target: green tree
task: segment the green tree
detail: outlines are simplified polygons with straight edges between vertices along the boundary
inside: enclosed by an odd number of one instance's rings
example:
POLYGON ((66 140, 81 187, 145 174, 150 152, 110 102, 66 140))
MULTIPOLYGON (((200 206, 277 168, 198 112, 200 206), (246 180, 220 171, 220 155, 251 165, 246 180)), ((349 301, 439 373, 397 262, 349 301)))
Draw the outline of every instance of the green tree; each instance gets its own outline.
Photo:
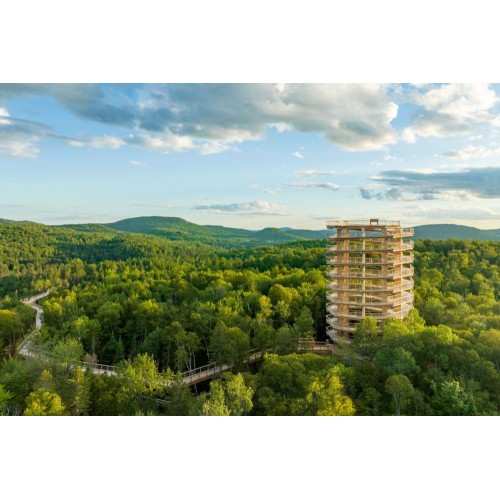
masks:
POLYGON ((222 384, 225 397, 225 403, 229 411, 230 415, 237 416, 247 414, 253 407, 252 399, 253 393, 253 389, 245 384, 245 382, 241 373, 235 375, 228 373, 223 376, 222 381, 211 382, 216 384, 218 383, 222 384))
POLYGON ((401 413, 411 402, 414 392, 413 386, 408 378, 404 375, 396 374, 398 375, 392 375, 386 379, 385 389, 388 394, 392 396, 396 415, 401 415, 401 413))
POLYGON ((213 387, 211 382, 210 394, 201 400, 201 409, 199 414, 205 416, 230 416, 230 411, 226 404, 224 391, 222 385, 216 383, 213 387))
POLYGON ((90 353, 95 354, 97 345, 101 334, 100 325, 99 321, 95 319, 90 319, 86 316, 82 316, 73 321, 73 331, 77 334, 80 341, 84 341, 87 348, 90 353))
POLYGON ((237 327, 228 327, 223 322, 219 322, 215 328, 210 343, 210 350, 213 360, 222 364, 234 365, 243 362, 246 358, 249 348, 249 335, 237 327))
POLYGON ((125 414, 134 414, 138 411, 148 411, 156 409, 156 399, 164 394, 166 388, 169 384, 171 377, 169 374, 160 374, 153 358, 146 354, 140 354, 131 362, 127 360, 119 364, 116 369, 117 376, 120 384, 117 395, 118 401, 121 406, 121 411, 125 414))
POLYGON ((28 396, 26 400, 26 408, 23 415, 30 416, 61 416, 65 414, 65 408, 59 395, 53 392, 48 391, 42 388, 39 388, 28 396))
POLYGON ((18 414, 22 412, 25 403, 25 399, 32 390, 43 369, 40 360, 36 359, 24 360, 12 357, 4 360, 0 367, 0 383, 11 395, 10 405, 14 408, 14 413, 18 414))
POLYGON ((355 410, 352 400, 343 393, 343 385, 339 377, 335 368, 331 368, 324 376, 315 377, 309 386, 305 400, 306 402, 306 413, 321 416, 347 416, 355 414, 355 410))
POLYGON ((437 325, 441 324, 445 314, 446 308, 444 304, 436 297, 430 297, 424 304, 422 308, 422 314, 426 322, 431 325, 437 325))
POLYGON ((477 415, 477 409, 473 396, 467 393, 458 380, 446 380, 438 384, 433 383, 432 387, 434 394, 431 401, 432 407, 438 415, 477 415))
POLYGON ((410 376, 418 372, 419 368, 412 354, 402 347, 391 348, 389 347, 385 347, 377 352, 374 358, 374 363, 386 377, 391 375, 402 374, 410 376))
POLYGON ((365 317, 356 327, 353 335, 352 346, 358 351, 366 355, 372 355, 378 347, 380 342, 380 332, 376 320, 370 317, 365 317))
POLYGON ((378 415, 381 403, 382 396, 378 390, 372 387, 365 387, 356 401, 356 407, 359 411, 357 412, 362 415, 378 415))
POLYGON ((486 354, 491 361, 495 364, 497 371, 500 371, 500 329, 489 329, 489 330, 481 332, 477 340, 482 344, 487 347, 486 354))
POLYGON ((167 401, 165 413, 172 416, 184 416, 190 414, 194 404, 194 397, 190 387, 183 383, 182 378, 176 376, 167 387, 167 393, 166 397, 167 401))
POLYGON ((314 334, 314 321, 311 314, 309 308, 304 306, 300 311, 300 312, 294 323, 294 328, 297 332, 298 336, 302 338, 313 338, 314 334))
POLYGON ((169 329, 170 335, 176 345, 176 352, 175 356, 178 371, 191 370, 196 367, 196 353, 200 348, 200 339, 194 332, 186 332, 185 330, 179 322, 173 322, 169 329))
POLYGON ((22 323, 15 311, 7 310, 0 310, 0 350, 8 346, 9 346, 11 352, 14 352, 16 341, 22 334, 22 323))
POLYGON ((123 308, 120 303, 112 302, 106 302, 100 306, 97 312, 97 318, 99 322, 103 327, 103 328, 108 329, 111 335, 115 334, 120 325, 121 319, 123 312, 123 308))
POLYGON ((79 340, 72 338, 66 338, 68 339, 63 339, 58 342, 53 349, 51 354, 54 361, 59 364, 68 365, 74 366, 80 362, 84 354, 84 350, 82 345, 79 340))
POLYGON ((73 415, 87 415, 90 404, 90 384, 85 372, 81 367, 77 367, 74 372, 73 376, 70 380, 73 386, 73 392, 71 404, 68 408, 73 415))
POLYGON ((271 324, 266 323, 257 321, 254 327, 253 346, 261 351, 265 351, 272 348, 274 344, 275 337, 275 333, 274 329, 271 324))
POLYGON ((288 354, 294 353, 297 349, 299 341, 299 336, 300 334, 298 330, 287 325, 284 325, 276 330, 274 337, 274 345, 272 349, 275 353, 283 355, 288 354))
POLYGON ((8 414, 8 410, 9 404, 12 398, 12 394, 8 391, 0 384, 0 415, 4 415, 8 414))

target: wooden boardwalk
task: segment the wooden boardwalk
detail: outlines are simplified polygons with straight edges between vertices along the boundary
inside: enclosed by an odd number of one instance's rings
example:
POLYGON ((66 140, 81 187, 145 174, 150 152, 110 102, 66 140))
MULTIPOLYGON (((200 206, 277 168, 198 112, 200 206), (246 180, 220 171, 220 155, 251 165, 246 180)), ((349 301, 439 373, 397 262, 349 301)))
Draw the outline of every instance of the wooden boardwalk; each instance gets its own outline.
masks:
MULTIPOLYGON (((42 324, 42 320, 43 308, 35 302, 47 297, 50 293, 50 288, 47 291, 21 301, 33 308, 36 312, 36 328, 22 341, 17 350, 18 354, 26 358, 43 357, 49 358, 50 354, 42 350, 32 346, 32 340, 38 334, 42 324)), ((225 372, 231 371, 235 366, 231 364, 221 364, 214 362, 182 373, 182 377, 183 383, 189 386, 211 379, 218 377, 225 372)), ((339 354, 339 348, 333 344, 328 342, 322 342, 306 339, 300 339, 297 348, 298 353, 310 352, 315 354, 326 355, 339 354)), ((83 370, 89 370, 98 375, 116 375, 116 366, 85 362, 80 362, 79 365, 83 370)), ((260 361, 266 353, 272 353, 272 350, 262 351, 258 349, 253 349, 244 354, 244 362, 248 364, 254 363, 260 361)))
MULTIPOLYGON (((187 385, 192 385, 219 376, 223 373, 232 370, 233 365, 212 363, 183 373, 182 374, 183 382, 187 385)), ((301 353, 309 352, 321 355, 330 355, 335 353, 336 349, 332 343, 309 340, 303 340, 298 343, 297 352, 301 353)), ((245 354, 249 357, 245 358, 245 363, 254 363, 259 361, 267 353, 273 353, 269 350, 263 352, 258 349, 254 349, 245 354)))

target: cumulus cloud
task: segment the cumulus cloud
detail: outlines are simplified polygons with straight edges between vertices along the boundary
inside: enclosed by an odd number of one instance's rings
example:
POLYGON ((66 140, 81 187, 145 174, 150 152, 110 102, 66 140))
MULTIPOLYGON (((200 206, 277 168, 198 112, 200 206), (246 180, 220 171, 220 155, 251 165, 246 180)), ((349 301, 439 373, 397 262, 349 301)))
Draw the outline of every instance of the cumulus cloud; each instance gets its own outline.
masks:
POLYGON ((390 200, 394 201, 403 199, 402 193, 395 187, 380 191, 375 189, 372 189, 368 187, 361 187, 360 190, 361 196, 365 199, 369 200, 373 199, 382 200, 390 200))
POLYGON ((226 151, 230 149, 230 147, 222 142, 218 141, 212 141, 203 143, 198 147, 202 155, 206 155, 217 154, 226 151))
POLYGON ((288 186, 295 188, 302 188, 323 189, 337 191, 339 188, 339 186, 333 183, 323 183, 303 182, 296 182, 292 183, 289 183, 288 186))
POLYGON ((108 124, 114 124, 126 127, 133 127, 136 122, 136 105, 124 90, 125 86, 119 85, 87 84, 0 84, 0 98, 6 99, 31 95, 49 95, 57 102, 81 118, 108 124))
POLYGON ((473 158, 485 158, 500 155, 500 147, 477 146, 469 145, 459 150, 453 150, 444 154, 446 156, 455 159, 461 160, 465 160, 473 158))
POLYGON ((22 120, 11 117, 6 108, 0 108, 0 156, 21 157, 33 158, 37 156, 39 152, 37 144, 40 140, 49 137, 56 137, 51 129, 39 123, 26 120, 22 120))
POLYGON ((260 200, 257 201, 249 202, 225 204, 195 205, 193 208, 197 210, 207 210, 216 213, 234 214, 243 215, 286 215, 286 207, 276 204, 260 200))
POLYGON ((77 147, 87 146, 93 148, 105 148, 116 149, 124 145, 125 141, 118 137, 109 135, 99 136, 82 135, 76 138, 65 137, 56 133, 49 127, 43 124, 27 120, 11 117, 6 108, 0 108, 0 156, 5 156, 35 158, 40 151, 37 145, 40 141, 47 139, 52 139, 61 140, 72 146, 77 147))
POLYGON ((168 133, 161 136, 159 135, 143 134, 130 135, 125 137, 125 141, 130 144, 165 153, 168 153, 172 151, 179 152, 192 150, 196 148, 191 138, 186 136, 176 136, 178 135, 168 133))
POLYGON ((400 207, 406 217, 417 217, 424 218, 427 220, 455 220, 459 221, 476 220, 500 220, 500 211, 498 208, 486 207, 478 207, 476 206, 460 208, 439 208, 433 207, 431 208, 420 205, 416 206, 410 207, 400 207))
POLYGON ((403 139, 409 142, 414 142, 417 137, 438 137, 468 133, 476 124, 487 123, 494 125, 498 124, 498 117, 490 111, 499 103, 499 99, 493 89, 487 84, 461 84, 453 83, 434 87, 425 92, 413 92, 413 102, 419 106, 418 114, 413 124, 404 130, 402 135, 403 139))
POLYGON ((8 119, 9 115, 10 116, 8 112, 5 108, 1 108, 0 106, 0 125, 7 125, 10 123, 8 119))
POLYGON ((128 141, 147 148, 164 151, 181 151, 197 149, 206 155, 222 151, 230 145, 245 141, 262 139, 269 128, 318 133, 327 141, 349 151, 379 150, 397 141, 397 135, 390 122, 396 117, 398 108, 388 95, 386 86, 374 84, 192 84, 145 85, 133 94, 120 85, 61 84, 57 85, 14 85, 0 86, 0 95, 7 97, 37 93, 51 95, 56 101, 81 118, 121 126, 134 132, 128 141))
POLYGON ((296 172, 296 175, 300 177, 305 177, 324 176, 331 176, 335 174, 337 172, 333 171, 320 171, 312 169, 308 170, 305 170, 296 172))
POLYGON ((431 200, 438 199, 451 201, 456 200, 464 200, 480 198, 500 198, 500 167, 486 167, 482 168, 465 169, 452 171, 438 171, 430 172, 426 171, 392 170, 382 172, 373 177, 374 180, 389 187, 385 190, 377 192, 361 187, 361 196, 366 199, 417 200, 431 200))
MULTIPOLYGON (((476 125, 500 126, 498 111, 500 101, 493 88, 486 84, 453 84, 414 86, 405 95, 417 109, 412 123, 399 133, 391 124, 398 112, 397 102, 401 102, 401 87, 372 84, 150 84, 134 87, 103 84, 30 84, 26 85, 6 84, 0 85, 0 99, 39 94, 49 95, 58 103, 82 119, 121 127, 127 131, 124 138, 86 144, 91 147, 121 147, 124 142, 163 153, 189 151, 197 151, 204 155, 224 152, 242 142, 263 139, 270 127, 282 132, 289 130, 318 134, 326 141, 348 151, 385 151, 384 161, 400 160, 388 153, 387 147, 401 140, 412 142, 421 137, 438 137, 475 132, 476 125)), ((12 150, 22 154, 34 154, 34 145, 24 151, 18 146, 12 150)), ((292 156, 303 160, 303 153, 298 149, 292 156)), ((78 146, 79 137, 72 144, 78 146)))
POLYGON ((80 147, 87 146, 96 149, 100 149, 104 148, 111 149, 117 149, 121 147, 126 144, 124 140, 118 137, 105 135, 106 136, 83 136, 76 139, 67 139, 68 144, 75 147, 80 147))

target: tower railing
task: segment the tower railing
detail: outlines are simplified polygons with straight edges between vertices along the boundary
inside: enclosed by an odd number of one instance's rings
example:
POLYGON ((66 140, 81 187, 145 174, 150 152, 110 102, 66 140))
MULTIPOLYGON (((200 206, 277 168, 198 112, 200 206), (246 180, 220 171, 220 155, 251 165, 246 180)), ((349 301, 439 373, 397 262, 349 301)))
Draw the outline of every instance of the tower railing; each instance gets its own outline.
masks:
POLYGON ((331 226, 334 227, 357 226, 393 226, 400 226, 400 221, 383 220, 375 219, 365 219, 363 220, 331 220, 326 222, 327 227, 331 226))
POLYGON ((412 241, 397 243, 380 241, 378 245, 374 244, 377 242, 368 242, 364 247, 360 244, 355 245, 351 244, 346 246, 340 244, 334 245, 327 247, 329 252, 361 252, 366 253, 384 251, 403 251, 412 250, 414 247, 414 242, 412 241))
POLYGON ((366 269, 362 270, 346 270, 348 271, 341 270, 327 271, 327 276, 331 278, 343 279, 352 278, 359 278, 372 279, 383 278, 392 279, 402 277, 407 277, 412 276, 414 270, 413 266, 409 266, 397 271, 389 269, 387 271, 381 270, 366 269))
POLYGON ((364 261, 362 257, 352 257, 345 259, 335 253, 335 256, 331 258, 327 259, 327 263, 331 265, 355 265, 357 264, 374 265, 401 264, 410 263, 414 263, 414 258, 413 254, 409 255, 403 255, 394 259, 389 262, 380 259, 366 258, 365 257, 364 261))
POLYGON ((327 288, 333 291, 352 292, 356 292, 362 290, 372 293, 378 293, 395 292, 405 290, 413 289, 414 285, 413 279, 409 278, 401 279, 401 282, 388 282, 378 285, 370 285, 369 283, 365 283, 365 287, 361 284, 354 284, 350 283, 346 286, 336 282, 331 282, 327 283, 327 288))

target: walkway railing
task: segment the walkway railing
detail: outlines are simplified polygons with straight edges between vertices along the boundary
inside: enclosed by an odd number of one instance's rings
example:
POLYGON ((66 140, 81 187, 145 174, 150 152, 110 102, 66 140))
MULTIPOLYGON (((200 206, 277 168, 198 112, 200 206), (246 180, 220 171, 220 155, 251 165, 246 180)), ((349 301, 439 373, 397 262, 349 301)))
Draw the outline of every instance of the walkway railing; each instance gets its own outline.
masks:
MULTIPOLYGON (((196 383, 218 375, 226 371, 230 371, 234 365, 224 364, 215 362, 187 371, 182 373, 183 382, 188 385, 196 383)), ((253 349, 244 353, 244 362, 248 362, 251 363, 256 361, 261 358, 262 354, 259 349, 253 349)))
POLYGON ((90 370, 94 372, 95 373, 101 372, 105 372, 115 374, 116 372, 116 367, 111 365, 106 365, 97 363, 85 362, 81 362, 81 366, 86 370, 90 370))

